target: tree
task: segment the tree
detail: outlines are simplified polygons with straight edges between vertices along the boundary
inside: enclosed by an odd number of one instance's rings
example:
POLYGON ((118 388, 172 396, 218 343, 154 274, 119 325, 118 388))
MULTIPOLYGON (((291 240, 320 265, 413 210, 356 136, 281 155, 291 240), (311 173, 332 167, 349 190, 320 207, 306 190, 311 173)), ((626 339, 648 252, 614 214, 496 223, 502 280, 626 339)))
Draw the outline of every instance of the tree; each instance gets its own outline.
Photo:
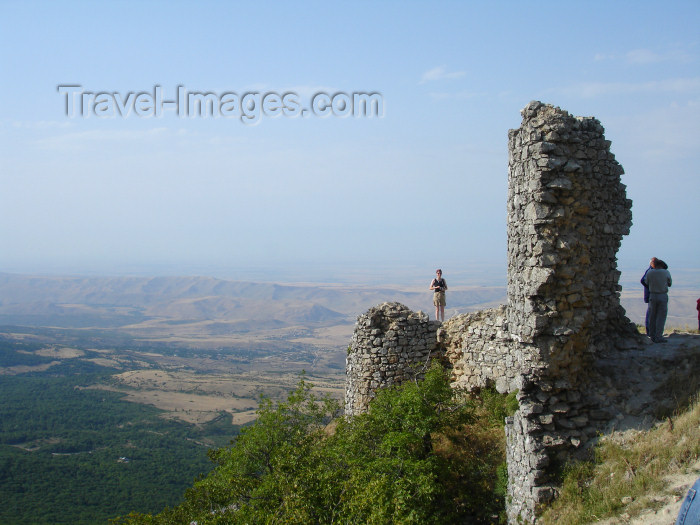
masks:
POLYGON ((484 467, 482 458, 444 454, 446 441, 474 417, 474 407, 450 387, 448 373, 435 363, 421 381, 409 382, 380 391, 365 414, 330 421, 339 411, 338 403, 328 398, 317 399, 303 377, 285 402, 275 405, 268 399, 262 399, 255 423, 242 431, 230 447, 220 449, 210 454, 217 466, 208 476, 198 481, 186 492, 183 504, 154 516, 133 514, 119 520, 125 524, 181 524, 308 523, 435 523, 458 522, 489 523, 494 511, 478 499, 469 498, 470 489, 463 481, 473 483, 476 475, 491 477, 485 484, 492 489, 496 466, 484 467))

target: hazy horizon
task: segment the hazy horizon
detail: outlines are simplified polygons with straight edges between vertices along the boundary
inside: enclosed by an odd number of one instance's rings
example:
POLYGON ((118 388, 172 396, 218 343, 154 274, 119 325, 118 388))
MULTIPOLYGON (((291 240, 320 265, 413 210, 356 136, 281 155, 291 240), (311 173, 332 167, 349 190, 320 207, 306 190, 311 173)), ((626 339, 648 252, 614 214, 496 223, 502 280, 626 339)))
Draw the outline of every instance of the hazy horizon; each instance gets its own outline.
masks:
POLYGON ((554 104, 575 115, 598 117, 616 158, 625 169, 622 181, 633 204, 633 226, 618 255, 622 271, 642 272, 651 256, 662 257, 674 269, 700 266, 700 238, 694 217, 700 201, 696 172, 700 161, 700 4, 696 2, 538 2, 471 3, 467 2, 340 4, 307 1, 295 4, 143 2, 129 0, 115 3, 0 2, 0 12, 0 180, 0 271, 27 273, 193 273, 261 279, 273 273, 282 279, 428 280, 438 265, 467 283, 506 281, 507 130, 520 126, 520 110, 532 99, 554 104), (376 95, 376 113, 346 112, 342 103, 376 95), (258 117, 230 117, 224 107, 244 111, 246 93, 258 117), (334 96, 330 111, 310 111, 319 95, 334 96), (181 115, 180 91, 196 95, 181 115), (277 112, 283 94, 291 95, 294 103, 277 112))
MULTIPOLYGON (((192 290, 200 290, 208 302, 217 289, 230 290, 230 286, 219 287, 221 283, 207 282, 210 278, 231 283, 235 289, 250 290, 249 284, 261 284, 260 292, 265 296, 271 291, 269 285, 289 286, 288 294, 304 293, 304 289, 313 289, 311 303, 303 302, 307 307, 324 297, 320 304, 332 310, 355 297, 362 297, 360 309, 353 311, 358 316, 364 309, 388 301, 399 301, 412 308, 432 313, 431 294, 427 287, 432 276, 422 268, 404 266, 380 271, 352 267, 316 268, 305 266, 286 268, 283 272, 272 268, 225 269, 218 271, 184 271, 180 268, 170 268, 171 272, 157 271, 163 268, 142 268, 142 272, 62 273, 43 272, 26 274, 0 271, 0 281, 10 296, 0 297, 0 303, 7 315, 14 311, 26 312, 26 305, 22 306, 24 294, 19 291, 26 285, 26 293, 38 300, 35 314, 45 313, 47 304, 63 305, 83 302, 79 294, 85 292, 85 305, 103 305, 123 295, 124 287, 136 293, 140 290, 161 290, 171 294, 176 290, 181 290, 189 296, 192 290), (168 285, 164 279, 173 279, 168 285)), ((505 272, 502 276, 490 266, 473 267, 466 270, 445 267, 445 277, 450 287, 447 312, 449 316, 507 303, 505 272)), ((668 328, 694 327, 697 319, 696 300, 700 294, 700 270, 696 268, 682 268, 672 267, 674 283, 669 293, 668 328)), ((621 303, 631 321, 642 323, 647 306, 642 302, 642 288, 639 281, 644 269, 621 270, 621 303)), ((210 312, 215 317, 221 315, 222 309, 210 312)))
MULTIPOLYGON (((24 268, 0 267, 0 273, 31 276, 78 277, 140 277, 144 278, 167 277, 207 277, 233 281, 293 284, 297 283, 370 285, 383 284, 390 286, 420 287, 431 281, 435 269, 431 266, 403 265, 391 265, 325 264, 301 263, 282 266, 266 265, 242 266, 198 265, 136 265, 129 267, 82 268, 78 267, 44 266, 24 268)), ((441 265, 445 277, 452 286, 464 287, 481 286, 492 287, 507 286, 507 264, 497 265, 481 264, 472 262, 464 265, 441 265)), ((670 270, 674 281, 672 288, 697 289, 700 297, 700 268, 672 266, 670 270)), ((641 289, 640 280, 647 266, 643 263, 638 267, 617 267, 621 274, 619 282, 624 289, 641 289)))

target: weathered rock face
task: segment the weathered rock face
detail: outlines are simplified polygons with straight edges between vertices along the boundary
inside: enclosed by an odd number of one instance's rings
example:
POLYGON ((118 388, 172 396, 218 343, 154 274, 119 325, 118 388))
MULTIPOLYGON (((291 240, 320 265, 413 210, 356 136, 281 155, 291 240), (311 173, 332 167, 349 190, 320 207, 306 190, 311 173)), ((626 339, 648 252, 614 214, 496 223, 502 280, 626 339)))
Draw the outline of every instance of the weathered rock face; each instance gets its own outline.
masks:
POLYGON ((452 385, 473 389, 493 385, 501 392, 518 391, 519 411, 506 421, 507 457, 509 478, 507 511, 510 523, 535 522, 540 505, 555 496, 554 468, 592 445, 598 432, 619 421, 650 416, 655 408, 640 398, 664 382, 671 382, 668 370, 672 370, 680 382, 700 372, 700 360, 690 361, 686 352, 652 355, 644 351, 645 342, 620 306, 616 253, 631 224, 631 204, 619 179, 624 170, 614 159, 600 123, 594 118, 574 117, 558 108, 533 101, 524 108, 521 128, 509 131, 508 246, 508 304, 498 308, 456 316, 440 324, 397 303, 386 303, 359 316, 346 362, 346 415, 363 412, 377 389, 419 375, 432 355, 447 360, 452 368, 452 385))
POLYGON ((497 308, 454 316, 443 323, 438 333, 438 339, 447 359, 452 364, 452 385, 471 390, 494 385, 500 393, 516 390, 516 386, 521 370, 528 367, 529 354, 524 353, 509 333, 505 305, 497 308))
POLYGON ((508 318, 511 335, 521 341, 536 344, 551 372, 577 382, 588 368, 589 354, 611 340, 606 337, 592 338, 594 334, 604 334, 627 327, 628 334, 634 331, 620 306, 616 254, 623 236, 629 233, 631 222, 631 201, 626 198, 625 187, 619 180, 623 170, 610 151, 610 142, 605 139, 602 126, 595 118, 573 117, 563 110, 537 102, 531 102, 522 110, 523 120, 520 129, 509 131, 508 248, 508 318))
POLYGON ((422 376, 431 355, 435 352, 437 345, 436 333, 439 326, 438 322, 430 322, 427 315, 421 312, 416 313, 400 303, 383 303, 358 317, 350 348, 346 360, 346 380, 345 415, 353 415, 365 411, 371 399, 379 388, 386 387, 404 380, 422 376))
POLYGON ((510 505, 508 511, 510 520, 534 521, 536 508, 554 495, 549 465, 564 460, 592 438, 607 414, 594 411, 584 394, 590 380, 596 355, 626 344, 623 339, 634 337, 636 330, 620 306, 616 254, 631 225, 631 204, 620 181, 623 170, 612 154, 600 123, 594 118, 574 117, 559 108, 533 101, 522 110, 521 128, 509 132, 508 233, 508 298, 507 313, 509 334, 518 342, 530 368, 521 368, 522 379, 519 397, 521 408, 507 426, 510 505), (593 415, 601 415, 602 421, 591 421, 593 415))

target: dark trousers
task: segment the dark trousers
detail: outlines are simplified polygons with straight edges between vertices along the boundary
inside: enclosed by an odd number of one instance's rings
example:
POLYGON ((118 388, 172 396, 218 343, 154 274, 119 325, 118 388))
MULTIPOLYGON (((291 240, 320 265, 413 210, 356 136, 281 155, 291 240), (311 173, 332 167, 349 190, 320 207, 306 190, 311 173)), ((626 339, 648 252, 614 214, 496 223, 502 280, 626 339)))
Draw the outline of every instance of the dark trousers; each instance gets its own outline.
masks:
POLYGON ((665 324, 667 316, 668 306, 668 293, 650 293, 648 310, 649 324, 649 337, 654 341, 662 339, 665 324))

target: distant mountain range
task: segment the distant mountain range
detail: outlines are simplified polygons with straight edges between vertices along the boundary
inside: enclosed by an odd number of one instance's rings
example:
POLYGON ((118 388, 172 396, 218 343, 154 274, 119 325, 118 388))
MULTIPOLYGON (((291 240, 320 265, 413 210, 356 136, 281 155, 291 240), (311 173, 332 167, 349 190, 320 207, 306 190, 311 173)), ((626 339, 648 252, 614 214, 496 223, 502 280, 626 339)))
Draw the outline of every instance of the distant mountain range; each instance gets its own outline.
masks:
MULTIPOLYGON (((347 327, 341 332, 348 335, 357 316, 371 307, 386 301, 398 301, 415 310, 423 310, 432 317, 433 309, 430 290, 424 289, 403 289, 395 285, 375 286, 348 285, 288 284, 231 281, 208 277, 97 277, 37 276, 0 273, 0 325, 49 326, 63 328, 92 328, 122 331, 144 337, 183 336, 190 335, 219 337, 260 331, 271 337, 275 331, 283 330, 286 338, 290 329, 300 330, 341 325, 347 327)), ((448 293, 447 316, 506 303, 505 287, 453 287, 448 293)), ((672 325, 696 327, 693 292, 686 290, 672 290, 669 320, 672 325)), ((641 302, 641 285, 639 293, 623 292, 622 301, 632 321, 639 322, 643 318, 645 305, 641 302)))
MULTIPOLYGON (((208 277, 95 277, 37 276, 0 273, 0 325, 48 326, 63 328, 91 328, 123 331, 140 337, 191 336, 222 336, 260 332, 269 338, 281 330, 286 338, 290 329, 300 330, 343 325, 347 327, 343 332, 349 334, 356 317, 370 307, 386 301, 399 301, 417 310, 432 311, 430 290, 401 290, 395 287, 342 285, 286 284, 229 281, 208 277)), ((450 290, 450 308, 464 311, 501 301, 505 296, 501 287, 450 290)))

